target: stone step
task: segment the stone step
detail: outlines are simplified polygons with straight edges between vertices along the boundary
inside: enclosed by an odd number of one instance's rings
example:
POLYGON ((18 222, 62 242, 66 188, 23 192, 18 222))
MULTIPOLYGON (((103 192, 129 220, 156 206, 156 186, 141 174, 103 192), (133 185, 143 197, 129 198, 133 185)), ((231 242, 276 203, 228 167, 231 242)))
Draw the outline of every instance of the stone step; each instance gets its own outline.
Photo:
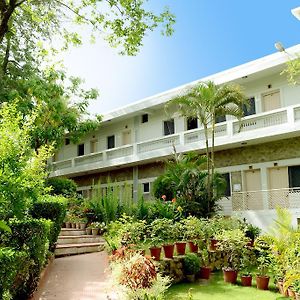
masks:
POLYGON ((86 231, 84 230, 78 229, 66 228, 62 228, 60 234, 60 236, 79 236, 86 235, 86 231))
POLYGON ((104 248, 104 242, 100 242, 96 243, 92 243, 74 244, 67 244, 57 245, 55 251, 55 255, 56 257, 61 256, 73 255, 87 253, 102 251, 104 248))
POLYGON ((60 245, 65 244, 76 244, 91 243, 104 242, 104 240, 103 238, 99 236, 89 235, 68 236, 67 235, 65 236, 59 236, 57 243, 60 245))

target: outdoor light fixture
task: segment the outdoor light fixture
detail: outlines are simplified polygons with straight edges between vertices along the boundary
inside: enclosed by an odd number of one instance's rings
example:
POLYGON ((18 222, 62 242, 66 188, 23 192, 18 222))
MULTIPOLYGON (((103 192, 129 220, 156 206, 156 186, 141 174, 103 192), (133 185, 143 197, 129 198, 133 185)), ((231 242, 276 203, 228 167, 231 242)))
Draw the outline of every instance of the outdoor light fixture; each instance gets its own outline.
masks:
POLYGON ((299 7, 292 9, 291 12, 299 21, 300 19, 300 7, 299 7))
POLYGON ((274 46, 275 46, 276 49, 280 52, 285 52, 285 49, 281 42, 276 42, 274 46))

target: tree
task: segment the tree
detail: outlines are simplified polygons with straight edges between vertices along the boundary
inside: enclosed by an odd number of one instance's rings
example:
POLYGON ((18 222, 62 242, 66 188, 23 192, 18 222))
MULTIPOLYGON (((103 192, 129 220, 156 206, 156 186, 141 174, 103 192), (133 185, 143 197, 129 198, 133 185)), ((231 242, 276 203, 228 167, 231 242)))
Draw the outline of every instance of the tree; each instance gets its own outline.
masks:
POLYGON ((47 158, 50 157, 53 148, 44 146, 39 149, 38 153, 32 149, 30 139, 30 133, 32 129, 32 124, 34 117, 28 119, 24 121, 22 115, 17 112, 17 107, 14 103, 9 105, 2 105, 0 112, 0 203, 0 220, 7 220, 12 217, 22 218, 27 212, 32 202, 36 200, 40 194, 45 194, 44 181, 47 176, 45 169, 47 158))
POLYGON ((75 25, 89 27, 91 39, 95 39, 97 33, 103 36, 111 46, 119 48, 121 54, 136 55, 142 43, 143 37, 162 23, 165 35, 171 35, 174 18, 167 9, 160 14, 155 14, 143 8, 145 0, 98 0, 71 1, 21 0, 0 0, 0 102, 12 102, 18 99, 18 108, 25 118, 35 108, 36 118, 35 130, 32 134, 32 145, 37 149, 40 145, 55 142, 57 147, 62 144, 65 133, 68 132, 72 142, 76 142, 86 133, 94 130, 99 126, 101 118, 91 118, 87 113, 87 107, 90 100, 97 98, 98 92, 94 89, 86 90, 81 87, 82 80, 78 78, 67 78, 61 65, 53 66, 53 59, 59 52, 65 50, 71 45, 79 46, 82 42, 81 36, 78 34, 79 28, 75 25))
POLYGON ((201 83, 188 90, 184 95, 178 96, 168 102, 166 106, 167 111, 170 106, 175 106, 179 109, 177 109, 182 116, 190 118, 198 118, 204 129, 207 161, 207 170, 208 174, 207 178, 208 198, 212 200, 214 191, 212 180, 214 178, 215 168, 214 164, 215 140, 215 127, 218 117, 228 115, 234 116, 240 120, 243 115, 243 108, 249 106, 248 101, 241 90, 240 86, 232 84, 217 85, 210 81, 206 83, 201 83), (211 140, 210 146, 209 144, 209 140, 211 140))
POLYGON ((181 205, 186 216, 190 215, 195 215, 201 217, 207 217, 215 213, 218 207, 217 202, 224 194, 226 183, 222 175, 215 173, 212 180, 215 191, 213 198, 209 198, 206 184, 208 175, 207 171, 202 169, 208 159, 205 157, 201 157, 196 153, 192 152, 185 154, 177 154, 175 151, 173 159, 166 163, 166 171, 154 181, 153 191, 156 198, 161 198, 162 195, 166 195, 168 201, 175 197, 180 205, 181 205))

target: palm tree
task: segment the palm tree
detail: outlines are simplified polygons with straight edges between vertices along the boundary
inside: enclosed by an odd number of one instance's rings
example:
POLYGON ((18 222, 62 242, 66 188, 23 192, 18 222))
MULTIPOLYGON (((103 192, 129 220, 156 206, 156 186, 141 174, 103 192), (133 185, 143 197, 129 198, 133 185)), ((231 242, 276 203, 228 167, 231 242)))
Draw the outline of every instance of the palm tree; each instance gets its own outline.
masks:
POLYGON ((173 105, 177 106, 180 114, 185 117, 192 118, 198 118, 204 129, 207 161, 207 170, 208 174, 207 178, 208 194, 210 200, 213 196, 213 186, 212 184, 214 176, 214 169, 215 131, 215 125, 219 116, 230 115, 235 117, 239 120, 244 116, 243 108, 249 106, 248 102, 239 85, 231 84, 217 85, 211 81, 204 83, 200 83, 183 94, 172 99, 166 105, 166 111, 168 107, 173 105), (211 147, 209 147, 209 137, 211 133, 211 147))

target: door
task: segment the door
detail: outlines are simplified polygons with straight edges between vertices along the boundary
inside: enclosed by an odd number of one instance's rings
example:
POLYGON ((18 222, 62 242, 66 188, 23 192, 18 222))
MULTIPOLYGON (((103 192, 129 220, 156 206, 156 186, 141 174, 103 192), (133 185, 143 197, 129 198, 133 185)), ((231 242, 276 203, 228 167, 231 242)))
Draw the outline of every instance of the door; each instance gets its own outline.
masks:
POLYGON ((288 190, 289 186, 288 175, 288 168, 286 167, 275 167, 277 168, 272 168, 268 169, 268 182, 269 188, 270 190, 268 194, 269 206, 270 209, 275 209, 277 205, 278 206, 288 207, 288 194, 289 194, 288 190))
POLYGON ((273 110, 277 109, 281 107, 280 98, 280 92, 279 90, 268 93, 264 94, 263 93, 262 98, 263 110, 264 112, 273 110))
POLYGON ((263 199, 261 189, 261 173, 260 169, 254 169, 256 170, 251 170, 245 171, 244 175, 245 181, 245 187, 247 192, 245 194, 246 196, 244 200, 244 204, 246 207, 246 209, 253 210, 258 210, 263 209, 263 199))
POLYGON ((125 145, 131 144, 131 130, 127 130, 129 131, 124 131, 122 135, 122 144, 125 145))
POLYGON ((96 153, 97 151, 97 144, 98 140, 91 140, 90 143, 90 153, 96 153))

